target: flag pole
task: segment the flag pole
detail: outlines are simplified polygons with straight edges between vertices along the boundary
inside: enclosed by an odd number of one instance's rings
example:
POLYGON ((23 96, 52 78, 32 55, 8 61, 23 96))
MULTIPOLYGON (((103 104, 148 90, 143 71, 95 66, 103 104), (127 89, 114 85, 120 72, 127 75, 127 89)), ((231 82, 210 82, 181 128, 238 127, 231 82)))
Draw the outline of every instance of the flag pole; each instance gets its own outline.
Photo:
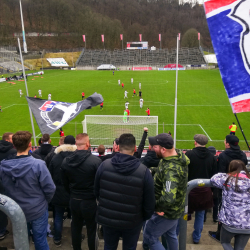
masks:
POLYGON ((249 145, 246 138, 242 128, 239 121, 237 116, 235 112, 234 114, 235 116, 238 124, 242 133, 243 136, 247 145, 248 150, 249 149, 249 145))
POLYGON ((23 18, 22 7, 21 0, 19 1, 20 5, 20 9, 21 21, 22 28, 23 40, 24 53, 27 53, 27 45, 25 37, 25 33, 24 26, 23 18))
MULTIPOLYGON (((20 43, 20 39, 18 37, 18 44, 20 53, 20 57, 22 65, 23 75, 25 83, 27 97, 28 95, 29 97, 27 84, 26 80, 26 76, 24 66, 22 54, 20 43)), ((36 145, 37 147, 36 138, 35 132, 33 119, 32 114, 30 107, 29 106, 29 111, 30 115, 31 123, 33 134, 35 147, 36 145)))
POLYGON ((175 104, 174 119, 174 148, 176 148, 176 132, 177 116, 177 94, 178 78, 178 50, 179 40, 178 42, 179 36, 177 36, 177 44, 176 59, 176 81, 175 96, 175 104))

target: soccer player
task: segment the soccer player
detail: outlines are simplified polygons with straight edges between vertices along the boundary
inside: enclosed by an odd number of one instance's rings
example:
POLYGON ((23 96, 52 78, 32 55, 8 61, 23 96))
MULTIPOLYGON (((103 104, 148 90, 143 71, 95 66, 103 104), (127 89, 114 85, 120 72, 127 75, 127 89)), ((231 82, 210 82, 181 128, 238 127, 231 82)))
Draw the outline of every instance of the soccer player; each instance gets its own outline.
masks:
POLYGON ((127 98, 128 98, 127 95, 128 93, 125 89, 124 95, 124 99, 127 98))
POLYGON ((82 101, 85 97, 85 94, 86 93, 82 92, 82 101))
POLYGON ((131 78, 131 84, 133 84, 133 78, 131 78))
POLYGON ((127 100, 125 104, 125 109, 128 109, 129 102, 127 100))
POLYGON ((23 95, 22 91, 23 90, 19 89, 20 97, 23 95))
POLYGON ((101 112, 103 109, 103 101, 100 105, 101 112))
POLYGON ((51 100, 51 94, 52 93, 48 94, 48 100, 51 100))
POLYGON ((64 136, 64 132, 62 127, 61 126, 59 133, 60 137, 63 137, 64 136))
POLYGON ((37 98, 36 94, 34 97, 35 98, 37 98))
POLYGON ((140 108, 144 107, 143 106, 144 101, 141 97, 139 102, 140 104, 140 108))
POLYGON ((125 123, 127 123, 127 118, 128 114, 126 110, 124 110, 123 121, 125 123))
POLYGON ((149 117, 150 115, 150 110, 151 109, 147 108, 146 112, 148 115, 149 117))
POLYGON ((129 122, 129 120, 130 110, 128 109, 126 109, 127 115, 127 122, 129 122))
POLYGON ((137 97, 136 91, 137 90, 133 89, 133 96, 132 96, 133 98, 135 94, 137 97))
POLYGON ((2 110, 2 106, 0 106, 0 112, 4 112, 2 110))
POLYGON ((122 85, 122 88, 124 88, 124 83, 120 84, 122 85))
POLYGON ((120 78, 118 81, 118 85, 120 85, 120 78))
POLYGON ((113 70, 113 74, 114 76, 114 72, 113 70))
POLYGON ((141 89, 141 82, 139 82, 139 89, 141 89))
POLYGON ((142 97, 142 93, 140 89, 139 91, 139 97, 141 98, 142 97))
POLYGON ((39 96, 40 97, 42 97, 42 90, 40 89, 38 90, 39 96))

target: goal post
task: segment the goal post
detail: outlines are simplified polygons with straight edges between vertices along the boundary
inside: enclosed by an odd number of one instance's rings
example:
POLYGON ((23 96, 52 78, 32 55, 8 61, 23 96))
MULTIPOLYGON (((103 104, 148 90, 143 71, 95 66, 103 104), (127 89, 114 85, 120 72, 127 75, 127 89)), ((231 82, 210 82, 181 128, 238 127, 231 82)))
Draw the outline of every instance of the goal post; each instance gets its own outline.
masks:
MULTIPOLYGON (((148 136, 156 136, 158 133, 158 116, 131 116, 125 117, 121 115, 85 115, 85 118, 82 123, 83 127, 83 132, 88 134, 90 139, 91 146, 98 146, 102 144, 107 147, 112 147, 115 138, 119 138, 121 134, 126 133, 130 133, 134 135, 136 139, 136 145, 138 146, 141 140, 144 131, 144 127, 148 127, 148 136)), ((146 147, 148 144, 148 140, 146 140, 146 147)))

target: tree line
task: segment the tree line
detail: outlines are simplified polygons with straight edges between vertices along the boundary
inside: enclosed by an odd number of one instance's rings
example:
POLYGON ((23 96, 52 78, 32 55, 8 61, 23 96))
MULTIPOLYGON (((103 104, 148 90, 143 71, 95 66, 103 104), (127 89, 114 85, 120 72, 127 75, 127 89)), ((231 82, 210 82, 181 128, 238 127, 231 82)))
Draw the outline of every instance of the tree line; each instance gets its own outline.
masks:
MULTIPOLYGON (((120 33, 124 35, 123 47, 126 47, 126 41, 139 41, 139 34, 142 34, 143 41, 148 41, 150 46, 155 46, 159 49, 159 34, 161 34, 162 40, 162 48, 172 48, 176 47, 176 35, 181 32, 183 38, 186 32, 192 29, 201 34, 201 44, 206 47, 211 47, 211 41, 205 15, 203 6, 196 3, 184 3, 180 4, 175 0, 68 0, 22 0, 23 11, 25 27, 25 32, 37 32, 42 33, 49 32, 58 33, 58 37, 49 38, 43 37, 27 38, 28 46, 35 49, 52 48, 60 48, 83 47, 82 34, 86 35, 86 46, 90 49, 104 48, 101 39, 101 34, 105 34, 105 49, 121 49, 120 33), (69 33, 73 35, 69 37, 63 36, 62 33, 69 33)), ((11 35, 15 32, 21 32, 21 26, 19 5, 19 1, 15 0, 0 0, 0 7, 1 12, 0 19, 0 45, 16 45, 16 39, 11 35)))

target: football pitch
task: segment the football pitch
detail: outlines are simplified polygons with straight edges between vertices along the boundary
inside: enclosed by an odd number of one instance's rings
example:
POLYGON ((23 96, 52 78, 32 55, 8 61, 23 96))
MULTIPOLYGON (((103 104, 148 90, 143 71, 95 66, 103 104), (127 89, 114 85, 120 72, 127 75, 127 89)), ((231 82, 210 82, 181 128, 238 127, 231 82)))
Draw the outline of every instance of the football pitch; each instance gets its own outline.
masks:
MULTIPOLYGON (((102 94, 104 101, 104 109, 101 111, 99 106, 84 111, 68 124, 63 127, 64 131, 66 135, 72 134, 73 135, 83 132, 82 122, 85 115, 123 115, 125 101, 129 102, 130 115, 143 116, 147 115, 145 111, 149 106, 151 112, 151 116, 158 116, 158 129, 159 133, 171 131, 173 136, 176 71, 115 71, 114 76, 112 71, 79 71, 57 70, 45 70, 44 78, 39 77, 29 76, 27 82, 30 96, 38 95, 38 90, 42 89, 43 99, 47 99, 49 93, 52 93, 52 100, 67 102, 77 102, 81 100, 81 93, 84 92, 86 97, 96 92, 102 94), (132 97, 134 87, 138 95, 139 89, 139 82, 141 82, 142 96, 144 100, 144 107, 140 109, 138 96, 132 97), (118 79, 125 84, 124 89, 118 85, 118 79), (127 100, 124 99, 124 93, 125 90, 129 91, 127 100), (131 85, 131 78, 135 80, 131 85)), ((179 71, 178 86, 177 137, 177 148, 188 149, 193 148, 194 144, 193 140, 193 136, 199 132, 208 136, 209 140, 208 146, 214 146, 218 149, 224 149, 224 140, 226 135, 230 132, 228 127, 233 121, 237 124, 227 97, 220 75, 219 70, 193 70, 179 71)), ((10 83, 0 83, 0 105, 3 111, 0 115, 0 136, 5 132, 15 132, 19 130, 27 130, 32 132, 29 115, 28 105, 25 96, 26 93, 24 81, 15 81, 16 84, 10 85, 10 83), (21 89, 24 94, 21 99, 18 90, 21 89)), ((247 139, 250 138, 250 132, 248 128, 250 121, 250 117, 248 113, 240 113, 238 116, 244 131, 247 139)), ((236 134, 239 137, 241 149, 247 150, 247 146, 238 127, 236 134)), ((53 145, 58 145, 59 131, 51 135, 53 145)), ((35 129, 37 138, 41 137, 40 131, 34 119, 35 125, 35 129)))

